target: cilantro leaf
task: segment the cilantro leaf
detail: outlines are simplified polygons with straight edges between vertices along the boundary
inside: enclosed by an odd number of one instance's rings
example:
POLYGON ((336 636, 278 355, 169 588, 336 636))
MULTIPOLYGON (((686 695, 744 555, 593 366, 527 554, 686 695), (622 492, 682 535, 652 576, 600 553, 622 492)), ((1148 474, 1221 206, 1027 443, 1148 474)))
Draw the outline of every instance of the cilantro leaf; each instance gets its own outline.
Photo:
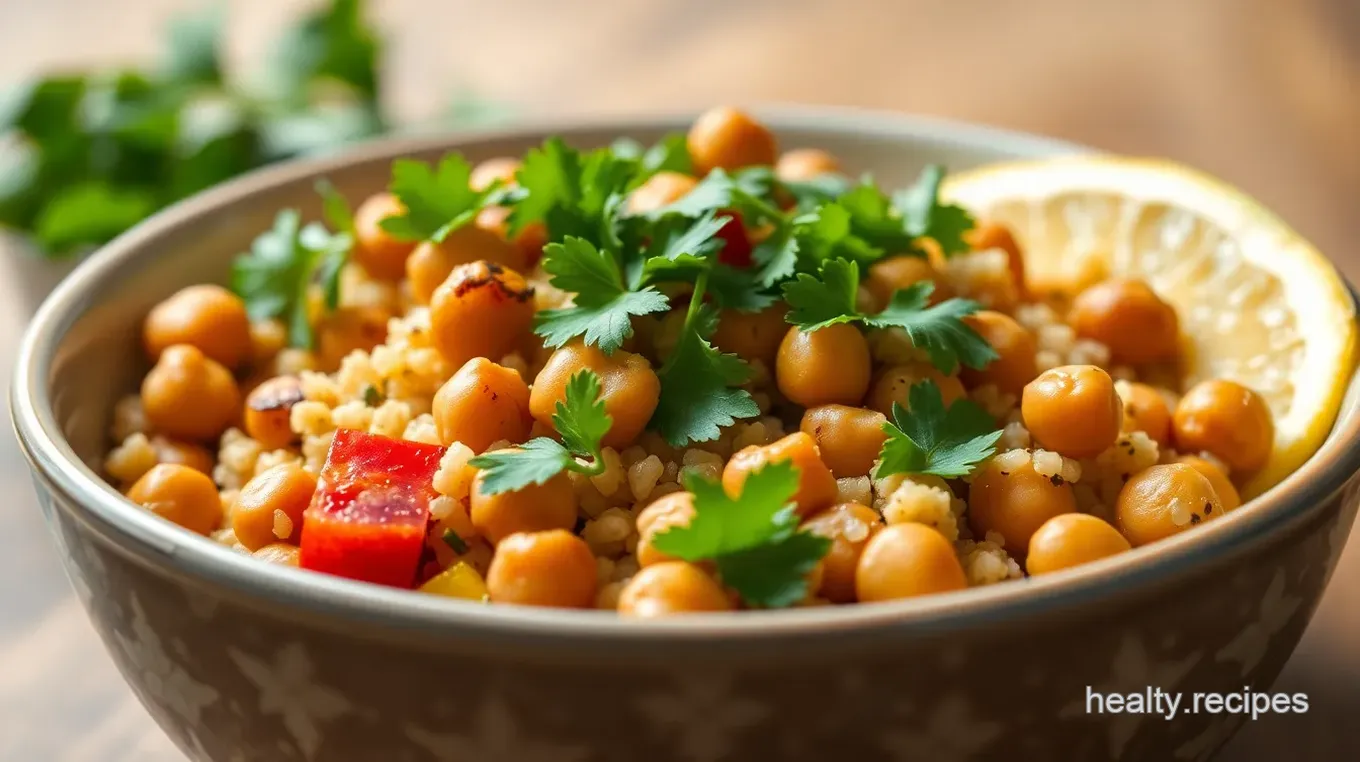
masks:
POLYGON ((355 228, 353 212, 346 198, 338 192, 332 183, 327 178, 322 178, 315 183, 315 190, 322 199, 324 219, 334 230, 355 236, 355 228))
POLYGON ((672 527, 652 538, 656 549, 690 562, 714 560, 724 583, 735 589, 750 606, 778 607, 791 605, 806 596, 806 576, 830 547, 829 539, 798 530, 798 517, 792 501, 798 486, 798 473, 791 464, 777 461, 749 474, 737 499, 729 497, 719 482, 688 474, 684 485, 693 494, 694 516, 687 525, 672 527))
POLYGON ((105 183, 91 181, 62 189, 58 194, 47 200, 35 223, 34 236, 41 246, 54 251, 67 250, 82 244, 97 244, 116 235, 152 213, 157 207, 156 199, 147 191, 117 188, 105 183))
POLYGON ((922 281, 895 292, 887 306, 879 314, 862 318, 867 325, 879 328, 902 328, 916 346, 928 353, 933 365, 946 374, 952 374, 961 362, 969 368, 980 369, 999 357, 991 345, 961 319, 976 312, 982 307, 974 301, 955 298, 946 300, 933 306, 926 306, 935 285, 928 281, 922 281))
POLYGON ((992 455, 1002 434, 989 414, 974 402, 966 399, 957 400, 946 409, 939 388, 928 379, 912 386, 909 391, 909 410, 894 402, 892 421, 883 423, 883 430, 888 436, 881 450, 877 476, 897 473, 926 474, 949 478, 957 478, 970 474, 976 465, 992 455))
POLYGON ((732 425, 736 420, 759 415, 759 409, 749 393, 736 386, 750 379, 750 367, 735 355, 721 353, 706 340, 716 325, 716 316, 710 309, 698 307, 692 300, 691 311, 674 350, 658 373, 661 385, 660 399, 648 427, 662 435, 672 446, 680 447, 693 442, 710 441, 719 437, 721 428, 732 425))
POLYGON ((486 194, 472 189, 469 185, 471 166, 460 154, 451 153, 442 158, 436 169, 423 162, 398 158, 392 165, 392 179, 389 189, 405 207, 404 214, 387 218, 379 222, 382 228, 397 238, 410 241, 427 239, 440 242, 450 233, 474 219, 486 194))
POLYGON ((646 218, 656 220, 673 214, 692 219, 720 210, 734 210, 741 213, 745 222, 751 223, 763 220, 780 221, 784 219, 783 212, 765 198, 771 191, 767 174, 748 171, 733 175, 716 168, 697 184, 688 194, 669 204, 645 213, 646 218))
POLYGON ((665 296, 649 286, 633 292, 626 288, 618 262, 609 252, 600 250, 584 238, 567 237, 562 243, 549 244, 544 251, 543 270, 553 276, 550 283, 563 290, 576 293, 574 306, 540 311, 535 316, 535 331, 549 347, 559 347, 578 336, 583 336, 585 343, 598 346, 607 354, 612 354, 632 332, 631 317, 667 310, 668 304, 665 296))
POLYGON ((862 319, 856 308, 859 274, 857 263, 843 259, 833 259, 823 263, 818 278, 806 273, 800 273, 794 280, 783 284, 783 295, 791 310, 786 319, 806 331, 813 331, 840 323, 854 322, 862 319))
POLYGON ((283 318, 287 322, 290 346, 309 348, 315 343, 308 308, 308 293, 314 283, 320 283, 328 308, 334 308, 339 302, 339 274, 353 241, 345 233, 332 235, 319 225, 300 226, 300 215, 296 210, 286 209, 278 213, 272 228, 254 239, 249 253, 239 255, 231 265, 230 288, 245 301, 247 312, 253 320, 283 318))
POLYGON ((810 211, 835 200, 851 188, 851 182, 841 174, 825 173, 807 180, 797 181, 780 180, 781 187, 795 199, 796 208, 801 211, 810 211))
POLYGON ((321 80, 330 79, 346 84, 365 100, 376 103, 378 95, 378 62, 380 44, 376 34, 364 18, 364 0, 332 0, 287 29, 275 45, 268 70, 273 88, 278 96, 299 102, 306 102, 311 88, 321 80))
POLYGON ((769 287, 784 280, 795 273, 800 259, 800 248, 798 239, 791 230, 786 228, 777 231, 756 246, 752 253, 756 281, 762 286, 769 287))
POLYGON ((862 183, 847 191, 838 198, 836 203, 849 214, 850 228, 859 239, 883 253, 898 254, 912 251, 913 235, 905 230, 904 222, 885 195, 867 178, 862 183))
POLYGON ((963 239, 964 234, 974 227, 974 220, 966 210, 956 205, 940 203, 939 189, 945 170, 939 165, 928 165, 922 171, 916 183, 894 195, 894 204, 902 215, 905 232, 914 237, 926 237, 936 240, 945 256, 966 252, 971 248, 963 239))
POLYGON ((600 246, 617 248, 617 222, 629 184, 637 169, 637 161, 621 157, 607 147, 584 154, 570 147, 560 138, 554 136, 527 153, 515 177, 520 190, 509 219, 509 231, 512 236, 532 222, 543 221, 548 230, 549 240, 559 240, 567 236, 583 238, 600 246))
POLYGON ((520 490, 532 484, 543 484, 575 463, 571 453, 561 443, 546 437, 536 437, 515 449, 492 452, 472 458, 468 463, 482 471, 482 482, 480 488, 484 494, 491 495, 520 490))
POLYGON ((555 412, 552 418, 554 426, 568 450, 576 454, 598 460, 600 452, 600 443, 612 426, 613 421, 601 396, 601 381, 595 373, 587 369, 579 371, 569 378, 565 391, 565 401, 557 403, 555 412))
POLYGON ((630 138, 619 138, 611 144, 610 149, 617 158, 638 162, 638 169, 629 186, 635 188, 656 174, 664 171, 691 174, 693 170, 692 162, 688 149, 687 136, 683 133, 671 133, 664 136, 656 143, 645 150, 637 141, 630 138))
POLYGON ((172 18, 162 71, 172 81, 189 84, 216 84, 222 81, 222 68, 220 60, 220 42, 225 15, 223 6, 213 5, 197 13, 172 18))

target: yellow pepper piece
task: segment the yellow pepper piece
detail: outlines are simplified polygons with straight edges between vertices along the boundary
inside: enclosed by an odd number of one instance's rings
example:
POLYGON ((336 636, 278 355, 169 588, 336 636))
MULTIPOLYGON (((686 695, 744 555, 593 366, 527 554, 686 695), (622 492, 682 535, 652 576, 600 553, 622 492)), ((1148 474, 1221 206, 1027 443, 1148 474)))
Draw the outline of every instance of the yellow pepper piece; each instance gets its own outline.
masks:
POLYGON ((457 562, 420 586, 419 591, 426 593, 448 597, 480 601, 487 597, 487 586, 481 575, 467 563, 457 562))

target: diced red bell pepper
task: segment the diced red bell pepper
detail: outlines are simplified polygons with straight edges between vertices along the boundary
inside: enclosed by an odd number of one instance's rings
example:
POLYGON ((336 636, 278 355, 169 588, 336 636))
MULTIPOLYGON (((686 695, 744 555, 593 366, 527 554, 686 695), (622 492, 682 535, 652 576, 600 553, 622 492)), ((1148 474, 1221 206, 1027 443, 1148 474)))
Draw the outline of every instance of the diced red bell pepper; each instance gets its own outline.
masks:
POLYGON ((717 237, 721 238, 725 243, 718 255, 719 262, 737 268, 745 268, 750 267, 753 261, 752 256, 752 245, 740 214, 733 210, 723 210, 718 214, 730 217, 717 232, 717 237))
POLYGON ((431 484, 444 450, 438 446, 396 440, 355 430, 341 429, 335 434, 312 501, 304 516, 298 564, 303 568, 367 582, 405 588, 413 588, 425 541, 430 501, 438 496, 431 484))

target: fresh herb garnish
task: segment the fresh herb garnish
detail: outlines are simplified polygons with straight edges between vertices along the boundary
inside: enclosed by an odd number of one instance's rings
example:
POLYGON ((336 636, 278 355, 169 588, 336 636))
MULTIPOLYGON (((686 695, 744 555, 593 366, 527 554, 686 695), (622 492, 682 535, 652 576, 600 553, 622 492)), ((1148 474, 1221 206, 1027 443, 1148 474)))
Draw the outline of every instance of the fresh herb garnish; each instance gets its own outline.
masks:
POLYGON ((472 167, 460 154, 451 153, 443 157, 436 168, 416 160, 398 159, 392 163, 392 178, 389 190, 405 207, 405 213, 381 220, 381 227, 396 238, 409 241, 428 240, 441 242, 453 231, 472 222, 490 195, 497 190, 496 186, 478 192, 469 186, 472 167))
POLYGON ((446 529, 440 539, 455 553, 459 555, 465 554, 469 552, 469 547, 462 537, 458 533, 452 529, 446 529))
MULTIPOLYGON (((681 447, 693 442, 711 441, 720 437, 721 428, 732 425, 738 420, 758 416, 760 410, 748 391, 738 386, 750 379, 751 367, 735 355, 721 353, 707 340, 716 328, 716 314, 695 296, 691 300, 678 343, 658 373, 661 386, 660 400, 648 426, 673 446, 681 447)), ((702 295, 710 275, 701 273, 695 288, 695 295, 702 295)))
POLYGON ((508 224, 512 236, 532 222, 544 222, 550 241, 560 241, 568 235, 586 239, 602 248, 618 249, 617 219, 628 189, 637 169, 637 161, 618 156, 607 147, 584 154, 569 146, 561 138, 551 137, 538 147, 528 151, 516 176, 519 189, 508 224))
POLYGON ((552 276, 551 283, 556 287, 576 294, 573 306, 539 311, 535 317, 535 331, 549 347, 559 347, 581 335, 586 344, 597 345, 607 354, 615 352, 632 333, 631 317, 663 311, 669 308, 666 297, 649 286, 634 290, 626 288, 618 261, 610 252, 598 249, 587 240, 568 236, 562 243, 549 244, 544 250, 543 269, 552 276))
POLYGON ((599 377, 591 370, 582 370, 570 377, 565 390, 565 400, 557 403, 553 424, 562 441, 541 437, 531 439, 519 448, 484 454, 471 459, 469 463, 483 472, 482 492, 489 495, 519 490, 531 484, 542 484, 565 470, 592 476, 602 473, 605 467, 601 452, 601 441, 611 428, 613 421, 606 411, 599 377))
POLYGON ((966 252, 971 248, 962 236, 974 227, 975 221, 965 209, 956 205, 941 203, 939 199, 939 188, 945 173, 941 165, 928 165, 922 171, 916 183, 894 195, 894 204, 901 213, 905 231, 913 237, 923 237, 936 240, 945 256, 966 252))
POLYGON ((977 404, 967 399, 959 399, 946 408, 939 388, 932 381, 926 380, 913 385, 908 392, 909 409, 894 402, 892 409, 892 421, 883 423, 883 430, 888 436, 881 450, 877 476, 899 473, 936 475, 945 478, 957 478, 969 475, 979 463, 993 455, 1002 433, 991 416, 977 404))
POLYGON ((384 402, 385 398, 382 392, 374 384, 366 384, 362 390, 362 398, 368 407, 378 407, 384 402))
POLYGON ((748 605, 766 608, 789 607, 807 595, 807 576, 831 546, 828 538, 798 530, 799 518, 792 500, 798 488, 798 471, 789 463, 777 461, 747 475, 738 498, 729 497, 720 483, 687 473, 684 486, 693 494, 694 515, 687 525, 672 527, 652 538, 655 549, 688 562, 713 561, 724 584, 736 590, 748 605))
POLYGON ((858 263, 843 259, 833 259, 823 263, 818 277, 804 272, 782 286, 784 297, 791 308, 787 321, 808 332, 840 323, 858 322, 873 328, 901 328, 916 346, 928 354, 933 365, 946 374, 955 373, 960 362, 970 368, 981 369, 998 357, 991 345, 961 319, 982 308, 974 301, 954 298, 929 307, 928 302, 934 288, 934 283, 922 281, 895 292, 888 305, 877 314, 861 314, 856 305, 859 276, 858 263))

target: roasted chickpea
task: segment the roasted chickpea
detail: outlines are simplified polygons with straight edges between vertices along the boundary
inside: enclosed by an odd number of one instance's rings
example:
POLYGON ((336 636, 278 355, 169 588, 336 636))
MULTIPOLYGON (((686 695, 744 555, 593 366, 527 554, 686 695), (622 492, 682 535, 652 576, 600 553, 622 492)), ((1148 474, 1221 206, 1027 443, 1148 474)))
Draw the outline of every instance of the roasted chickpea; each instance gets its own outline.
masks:
POLYGON ((975 536, 981 538, 993 531, 1003 536, 1006 550, 1019 554, 1027 552, 1033 534, 1046 522, 1056 516, 1075 512, 1077 508, 1072 488, 1058 476, 1048 477, 1035 472, 1032 460, 1018 466, 1002 466, 994 459, 977 469, 969 486, 969 523, 975 536))
POLYGON ((868 540, 858 561, 855 578, 856 598, 862 602, 884 601, 965 589, 967 585, 965 574, 951 543, 935 529, 919 523, 903 523, 884 527, 868 540))
POLYGON ((1132 279, 1110 279, 1085 289, 1074 301, 1068 318, 1079 336, 1101 342, 1110 349, 1112 360, 1119 363, 1140 364, 1174 360, 1179 354, 1179 321, 1174 308, 1163 300, 1143 281, 1132 279))
POLYGON ((868 344, 861 332, 851 324, 837 324, 814 331, 804 331, 796 326, 788 329, 777 351, 775 375, 778 388, 788 399, 805 408, 827 404, 856 405, 862 400, 869 387, 871 360, 868 344))
POLYGON ((775 165, 775 173, 778 179, 788 182, 808 181, 827 174, 838 174, 843 170, 835 157, 825 150, 812 148, 803 148, 789 151, 781 155, 775 165))
POLYGON ((163 463, 155 466, 138 479, 126 494, 130 500, 162 518, 201 535, 207 535, 218 528, 222 518, 222 504, 215 484, 211 478, 198 470, 182 465, 163 463))
POLYGON ((299 563, 300 550, 298 546, 286 543, 272 543, 252 552, 254 557, 270 564, 293 567, 298 567, 299 563))
POLYGON ((722 472, 722 485, 728 495, 736 499, 741 493, 747 476, 771 463, 790 462, 799 473, 798 488, 793 498, 799 514, 807 516, 831 504, 838 494, 835 478, 822 460, 812 437, 800 430, 765 446, 748 446, 732 455, 722 472))
POLYGON ((1019 291, 1023 294, 1026 288, 1026 273, 1023 253, 1009 228, 999 223, 983 223, 965 234, 965 241, 976 251, 999 249, 1006 253, 1009 267, 1014 281, 1019 291))
POLYGON ((1034 437, 1046 448, 1072 458, 1094 457, 1112 444, 1118 436, 1123 420, 1123 406, 1110 375, 1098 366, 1074 365, 1049 369, 1024 387, 1022 398, 1022 415, 1026 426, 1034 437))
POLYGON ((398 239, 380 225, 384 219, 405 215, 406 208, 394 195, 384 192, 369 197, 356 210, 354 215, 355 241, 352 257, 372 278, 394 282, 401 280, 406 271, 406 261, 416 246, 416 242, 398 239))
POLYGON ((285 542, 296 545, 300 541, 304 514, 317 488, 317 478, 297 464, 289 462, 272 467, 255 475, 241 488, 231 512, 231 525, 238 541, 251 551, 256 551, 272 543, 285 542))
POLYGON ((442 242, 426 241, 417 246, 406 262, 406 276, 410 283, 412 298, 419 304, 431 303, 435 293, 458 267, 482 261, 517 271, 525 269, 528 259, 525 251, 508 242, 501 233, 471 223, 449 233, 442 242))
POLYGON ((673 492, 655 500, 638 514, 636 521, 636 527, 639 537, 636 550, 636 557, 639 565, 645 567, 674 559, 670 556, 656 549, 653 544, 654 537, 673 527, 687 525, 694 515, 693 494, 688 492, 673 492))
POLYGON ((1229 512, 1238 508, 1241 504, 1240 495, 1224 470, 1219 466, 1201 457, 1193 455, 1180 455, 1176 462, 1187 465, 1196 470, 1209 481, 1220 501, 1225 512, 1229 512))
POLYGON ((576 340, 554 351, 534 381, 530 396, 530 410, 534 418, 544 426, 552 428, 552 418, 558 402, 565 401, 566 387, 570 378, 583 369, 590 369, 600 378, 601 397, 612 420, 611 428, 602 441, 603 445, 617 449, 626 448, 641 434, 659 402, 660 382, 649 361, 644 356, 621 350, 607 355, 597 347, 576 340))
POLYGON ((671 171, 663 171, 655 174, 631 192, 626 203, 626 210, 631 214, 640 214, 657 210, 677 201, 687 195, 697 184, 697 180, 693 176, 671 171))
POLYGON ((239 389, 229 370, 190 345, 175 345, 163 351, 158 362, 146 375, 141 386, 141 400, 146 419, 155 431, 175 438, 194 441, 206 441, 216 439, 236 420, 241 404, 239 389))
POLYGON ((143 341, 147 353, 153 362, 171 345, 190 345, 201 351, 204 355, 229 369, 236 369, 252 352, 251 326, 243 301, 230 291, 215 285, 193 285, 180 290, 152 308, 143 322, 143 341))
POLYGON ((1171 445, 1172 429, 1172 416, 1165 397, 1155 388, 1146 384, 1134 382, 1118 382, 1116 386, 1124 408, 1122 430, 1126 432, 1142 431, 1161 446, 1166 447, 1171 445))
POLYGON ((469 179, 469 186, 472 190, 479 191, 485 190, 498 181, 505 185, 517 185, 516 175, 523 163, 518 159, 513 157, 494 157, 481 162, 472 169, 469 179))
POLYGON ((963 382, 973 387, 990 384, 995 385, 1000 391, 1011 394, 1020 394, 1026 385, 1039 374, 1036 362, 1037 344, 1034 336, 1011 317, 994 311, 981 311, 963 319, 965 323, 980 335, 997 353, 998 357, 981 370, 964 367, 959 371, 963 382))
POLYGON ((337 370, 345 356, 355 351, 370 351, 386 339, 389 319, 393 316, 387 309, 375 306, 343 306, 322 316, 316 327, 317 358, 323 368, 337 370))
POLYGON ((492 602, 522 605, 572 608, 590 608, 594 604, 597 572, 595 559, 588 545, 569 531, 556 529, 544 531, 511 534, 498 544, 486 578, 488 596, 492 602))
POLYGON ((1209 520, 1216 519, 1225 512, 1221 501, 1209 480, 1194 468, 1183 463, 1153 465, 1132 476, 1121 489, 1116 504, 1116 523, 1119 530, 1134 546, 1141 546, 1173 535, 1209 520))
POLYGON ((716 107, 704 113, 695 121, 687 136, 688 149, 695 167, 695 174, 701 177, 714 169, 734 170, 750 166, 768 166, 774 164, 777 154, 776 140, 771 131, 744 112, 732 107, 716 107))
POLYGON ((1066 513, 1049 519, 1032 534, 1025 568, 1030 575, 1040 575, 1088 563, 1129 550, 1131 545, 1112 525, 1091 515, 1079 513, 1066 513))
POLYGON ((759 360, 764 363, 767 369, 773 369, 780 346, 790 327, 785 318, 789 306, 780 302, 757 312, 745 312, 728 309, 720 311, 717 327, 712 338, 713 344, 723 352, 734 354, 748 361, 759 360))
POLYGON ((804 522, 802 529, 831 539, 831 546, 822 560, 822 579, 819 591, 821 596, 835 603, 850 603, 856 600, 855 583, 858 564, 865 545, 872 536, 884 526, 879 514, 871 508, 857 503, 842 503, 812 516, 804 522))
POLYGON ((1173 420, 1175 441, 1178 449, 1187 452, 1209 452, 1229 466, 1234 472, 1249 473, 1261 468, 1269 458, 1273 447, 1274 427, 1271 412, 1263 398, 1250 389, 1231 381, 1218 379, 1201 382, 1189 390, 1177 405, 1173 420))
POLYGON ((887 416, 892 415, 892 406, 894 402, 909 410, 910 388, 928 379, 938 388, 946 407, 966 396, 966 390, 958 377, 945 375, 933 366, 922 363, 918 364, 894 366, 885 369, 875 378, 867 399, 867 406, 887 416))
POLYGON ((540 261, 543 249, 547 242, 547 230, 542 222, 535 221, 524 226, 512 237, 509 232, 509 216, 512 210, 505 206, 490 206, 481 210, 474 221, 477 226, 494 234, 513 245, 519 252, 519 256, 507 258, 505 264, 521 271, 528 271, 540 261))
POLYGON ((575 526, 578 501, 570 480, 565 472, 556 475, 543 484, 531 484, 519 490, 491 495, 483 490, 484 472, 478 471, 474 479, 470 495, 470 519, 479 532, 495 546, 514 533, 539 532, 555 529, 571 529, 575 526))
POLYGON ((679 561, 668 561, 643 568, 625 586, 618 599, 618 611, 622 616, 646 618, 696 612, 727 611, 733 608, 731 597, 715 579, 697 566, 679 561))
POLYGON ((450 365, 461 366, 474 357, 500 358, 514 350, 531 329, 534 315, 533 289, 518 272, 491 262, 479 261, 458 266, 435 292, 430 309, 431 332, 433 343, 450 365))
POLYGON ((468 361, 436 392, 432 407, 440 442, 447 446, 459 441, 476 453, 481 453, 494 442, 504 440, 520 444, 528 438, 533 421, 529 406, 530 392, 517 370, 498 365, 480 356, 468 361))
POLYGON ((902 255, 881 259, 870 266, 863 284, 872 296, 874 310, 880 310, 887 306, 895 293, 923 281, 927 281, 935 285, 930 297, 930 303, 937 303, 951 297, 953 292, 940 273, 926 256, 902 255))
POLYGON ((211 476, 214 464, 214 456, 212 452, 200 445, 189 442, 181 441, 158 435, 150 438, 150 444, 156 454, 157 463, 166 463, 186 466, 211 476))
POLYGON ((266 380, 250 391, 246 398, 244 416, 244 427, 247 434, 269 450, 285 448, 299 439, 290 426, 291 407, 305 399, 298 376, 284 375, 266 380))
POLYGON ((869 474, 886 438, 883 428, 887 416, 878 411, 843 405, 825 405, 805 410, 799 429, 813 438, 824 462, 837 478, 862 476, 869 474))

